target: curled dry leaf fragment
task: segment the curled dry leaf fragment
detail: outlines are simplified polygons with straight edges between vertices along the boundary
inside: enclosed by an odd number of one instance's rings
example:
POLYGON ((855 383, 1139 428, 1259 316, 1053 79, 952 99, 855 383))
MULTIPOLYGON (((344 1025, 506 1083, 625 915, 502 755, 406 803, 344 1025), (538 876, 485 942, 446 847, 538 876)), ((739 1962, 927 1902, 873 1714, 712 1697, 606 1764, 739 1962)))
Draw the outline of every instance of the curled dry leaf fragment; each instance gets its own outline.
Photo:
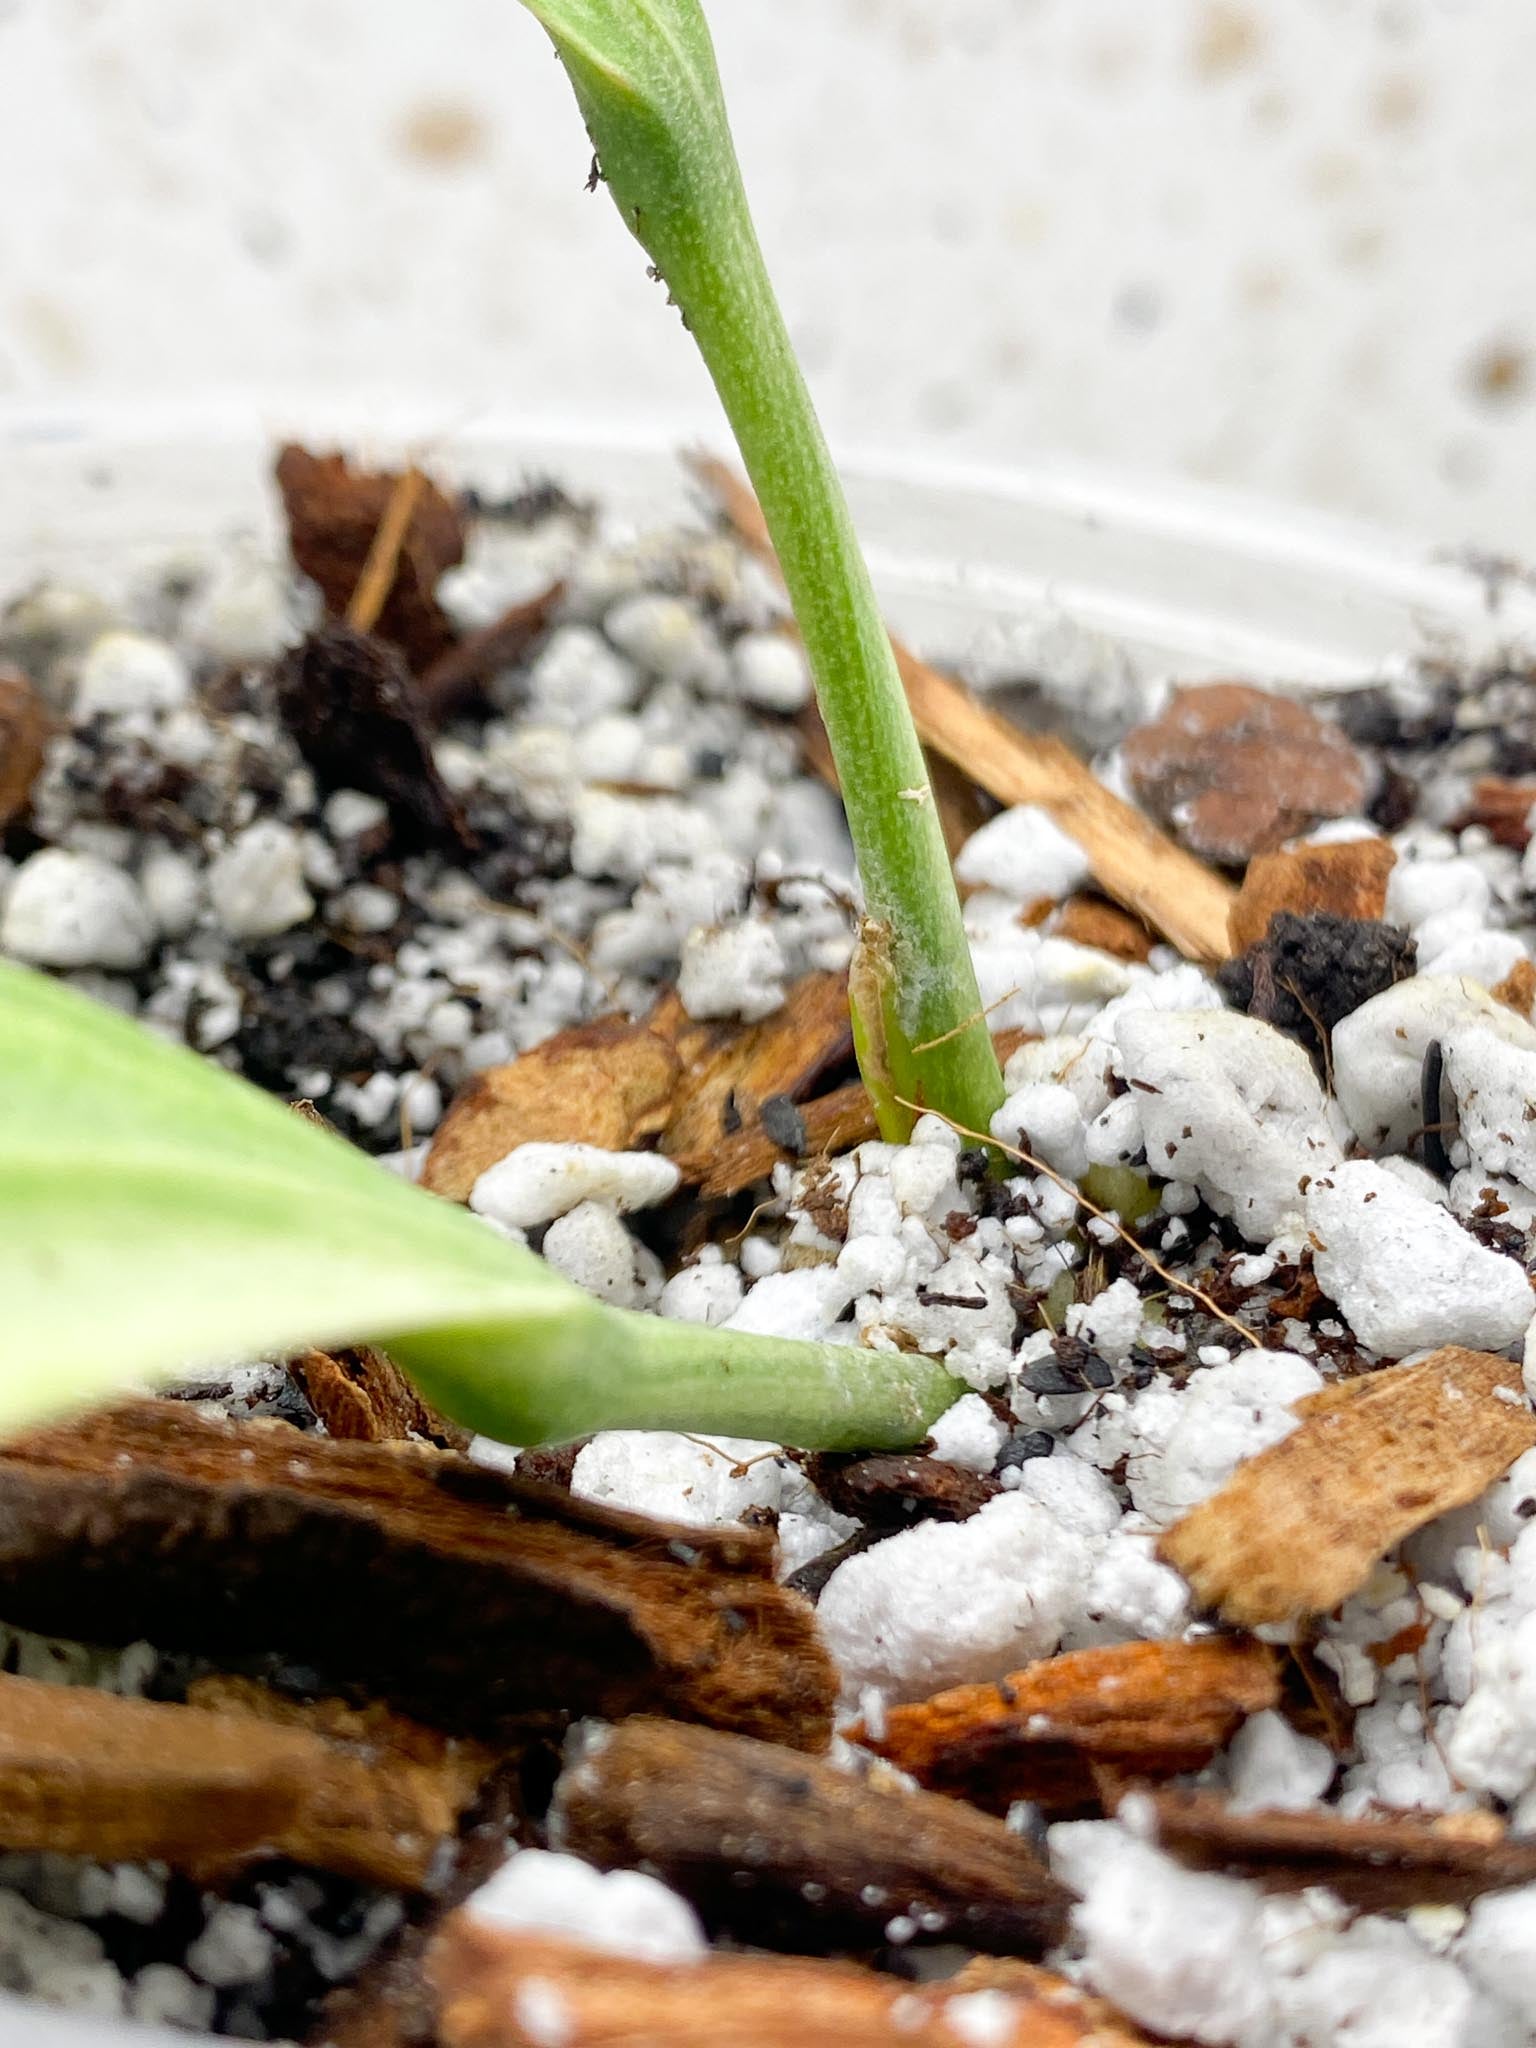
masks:
POLYGON ((690 1899, 707 1925, 758 1944, 814 1951, 879 1944, 894 1917, 907 1919, 914 1940, 940 1939, 1007 1954, 1037 1955, 1064 1936, 1071 1896, 1049 1873, 1028 1843, 993 1819, 952 1801, 912 1791, 881 1766, 867 1782, 781 1747, 668 1721, 635 1717, 601 1732, 567 1769, 557 1790, 551 1823, 559 1845, 603 1868, 645 1868, 690 1899))
MULTIPOLYGON (((632 1150, 657 1138, 688 1184, 703 1184, 707 1193, 730 1193, 763 1176, 787 1153, 782 1109, 800 1103, 823 1076, 852 1058, 846 976, 819 971, 793 983, 779 1009, 755 1025, 693 1021, 670 991, 643 1020, 611 1016, 569 1027, 504 1065, 488 1069, 461 1090, 437 1131, 423 1176, 424 1186, 451 1199, 466 1200, 478 1176, 519 1145, 530 1142, 585 1143, 616 1151, 632 1150)), ((840 1090, 825 1115, 803 1118, 795 1135, 812 1155, 831 1137, 848 1144, 872 1133, 871 1110, 840 1090)))
POLYGON ((688 1018, 675 994, 664 995, 652 1016, 652 1028, 664 1034, 676 1048, 681 1062, 675 1105, 661 1136, 661 1148, 691 1183, 707 1176, 722 1140, 762 1127, 763 1106, 779 1096, 798 1104, 823 1077, 852 1058, 853 1045, 846 974, 825 971, 808 974, 791 985, 780 1008, 749 1027, 717 1023, 699 1024, 688 1018))
MULTIPOLYGON (((878 1126, 872 1102, 862 1082, 855 1080, 799 1106, 803 1134, 797 1156, 811 1159, 828 1157, 878 1136, 878 1126)), ((760 1123, 723 1138, 698 1185, 705 1196, 724 1196, 736 1193, 768 1177, 775 1165, 788 1156, 785 1147, 760 1123)))
POLYGON ((1159 1846, 1186 1865, 1251 1878, 1271 1890, 1298 1891, 1320 1884, 1357 1909, 1370 1912, 1402 1911, 1421 1905, 1465 1905, 1484 1893, 1536 1883, 1536 1842, 1511 1838, 1502 1822, 1485 1813, 1428 1816, 1414 1813, 1347 1819, 1334 1810, 1236 1812, 1217 1794, 1183 1786, 1135 1793, 1140 1812, 1152 1823, 1159 1846))
POLYGON ((1308 845, 1257 855, 1250 863, 1231 911, 1229 930, 1234 952, 1244 952, 1265 938, 1275 913, 1285 910, 1300 916, 1322 912, 1356 921, 1380 921, 1385 909, 1387 880, 1397 856, 1390 842, 1383 838, 1366 838, 1334 844, 1308 845))
POLYGON ((559 1938, 489 1928, 462 1911, 451 1918, 431 1948, 428 1967, 436 1993, 440 2048, 572 2048, 894 2048, 975 2048, 983 2039, 989 2048, 1118 2048, 1151 2040, 1125 2021, 1107 2035, 1100 2029, 1100 2002, 1084 1999, 1066 1982, 1043 1973, 1029 1986, 1003 1994, 913 1984, 852 1965, 797 1957, 713 1953, 695 1962, 665 1965, 597 1951, 559 1938))
POLYGON ((522 1143, 534 1142, 584 1143, 616 1151, 628 1151, 660 1133, 670 1114, 682 1062, 673 1046, 646 1021, 608 1016, 566 1028, 508 1063, 488 1069, 473 1078, 455 1098, 434 1137, 422 1177, 423 1186, 452 1200, 466 1201, 479 1175, 522 1143))
POLYGON ((1281 1695, 1275 1653, 1249 1636, 1214 1635, 1189 1641, 1141 1642, 1073 1652, 1040 1661, 996 1683, 955 1687, 919 1703, 888 1708, 883 1732, 854 1731, 856 1738, 926 1786, 1002 1812, 1016 1799, 1034 1799, 1055 1810, 1077 1810, 1097 1802, 1097 1768, 1162 1777, 1202 1766, 1226 1743, 1246 1716, 1275 1705, 1281 1695))
POLYGON ((1134 730, 1124 742, 1124 760, 1136 795, 1198 855, 1238 865, 1320 820, 1358 814, 1369 795, 1366 763, 1342 731, 1297 701, 1234 681, 1178 690, 1158 718, 1134 730))
POLYGON ((32 787, 43 761, 49 722, 41 699, 24 673, 8 666, 0 666, 0 827, 19 814, 29 801, 32 787))
MULTIPOLYGON (((320 587, 327 611, 339 619, 346 611, 402 480, 398 473, 353 469, 342 454, 317 455, 295 443, 281 448, 274 470, 288 525, 290 551, 297 567, 320 587)), ((454 633, 434 594, 439 577, 464 558, 465 532, 458 506, 424 477, 416 487, 388 589, 375 623, 378 636, 400 649, 411 669, 422 671, 449 647, 454 633)))
POLYGON ((1164 1532, 1158 1554, 1187 1577, 1201 1603, 1244 1627, 1286 1622, 1328 1612, 1360 1588, 1383 1555, 1415 1529, 1476 1497, 1536 1441, 1536 1424, 1521 1390, 1519 1367, 1494 1355, 1450 1345, 1420 1362, 1337 1383, 1294 1404, 1301 1423, 1291 1435, 1241 1465, 1227 1484, 1164 1532))

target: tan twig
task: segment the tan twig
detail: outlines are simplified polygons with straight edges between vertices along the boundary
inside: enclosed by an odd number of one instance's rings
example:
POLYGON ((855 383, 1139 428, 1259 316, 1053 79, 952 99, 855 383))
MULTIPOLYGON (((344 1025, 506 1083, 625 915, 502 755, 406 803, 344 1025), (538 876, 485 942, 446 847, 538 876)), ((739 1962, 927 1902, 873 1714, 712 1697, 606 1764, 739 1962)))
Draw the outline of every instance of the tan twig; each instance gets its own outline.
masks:
POLYGON ((346 621, 355 631, 366 633, 373 629, 395 582, 400 556, 426 478, 422 470, 413 465, 398 475, 347 608, 346 621))
POLYGON ((1042 1175, 1070 1194, 1079 1205, 1105 1224, 1177 1293, 1190 1296, 1254 1348, 1264 1348, 1259 1337, 1229 1313, 1189 1279, 1176 1276, 1152 1254, 1116 1216, 1095 1204, 1074 1182, 1054 1170, 1042 1160, 1022 1148, 1005 1143, 987 1133, 972 1130, 927 1105, 895 1097, 898 1102, 918 1115, 933 1115, 962 1137, 996 1150, 1042 1175))

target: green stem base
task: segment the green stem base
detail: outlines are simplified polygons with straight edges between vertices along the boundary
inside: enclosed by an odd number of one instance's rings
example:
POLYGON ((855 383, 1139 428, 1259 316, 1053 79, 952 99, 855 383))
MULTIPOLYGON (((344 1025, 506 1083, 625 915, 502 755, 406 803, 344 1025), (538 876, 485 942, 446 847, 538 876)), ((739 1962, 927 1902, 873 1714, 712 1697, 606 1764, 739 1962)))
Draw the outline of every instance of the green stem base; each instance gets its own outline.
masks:
POLYGON ((807 1450, 900 1449, 916 1444, 965 1388, 928 1357, 733 1332, 597 1306, 579 1335, 526 1327, 450 1331, 391 1341, 391 1351, 428 1400, 463 1426, 501 1441, 525 1446, 563 1442, 606 1428, 667 1429, 765 1440, 807 1450))

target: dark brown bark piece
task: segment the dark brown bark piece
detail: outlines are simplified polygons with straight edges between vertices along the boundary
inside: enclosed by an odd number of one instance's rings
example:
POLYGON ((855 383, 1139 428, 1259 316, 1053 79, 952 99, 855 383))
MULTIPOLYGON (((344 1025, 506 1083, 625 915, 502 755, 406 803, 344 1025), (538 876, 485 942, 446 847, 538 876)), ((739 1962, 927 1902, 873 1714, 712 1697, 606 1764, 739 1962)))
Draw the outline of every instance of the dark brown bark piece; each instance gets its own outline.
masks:
POLYGON ((824 1453, 806 1460, 807 1477, 835 1510, 871 1526, 889 1530, 899 1529, 921 1520, 961 1521, 970 1517, 1001 1491, 999 1481, 944 1461, 912 1453, 879 1453, 852 1457, 824 1453))
POLYGON ((348 1441, 389 1442, 418 1439, 457 1449, 465 1448, 470 1434, 431 1410, 391 1358, 378 1347, 361 1346, 326 1352, 311 1349, 289 1359, 287 1368, 330 1437, 348 1441))
POLYGON ((44 758, 50 722, 42 701, 25 674, 10 666, 0 666, 0 828, 23 811, 29 801, 32 787, 44 758))
POLYGON ((500 617, 445 649, 420 677, 420 698, 427 716, 438 723, 479 696, 489 681, 501 670, 515 665, 549 623, 565 592, 564 583, 557 581, 532 597, 510 606, 500 617))
POLYGON ((1536 1841, 1510 1838, 1499 1820, 1485 1813, 1430 1816, 1413 1813, 1350 1820, 1331 1810, 1236 1812, 1218 1794, 1186 1787, 1166 1787, 1135 1794, 1154 1819, 1158 1845, 1187 1866, 1248 1877, 1270 1890, 1295 1891, 1323 1885, 1359 1911, 1396 1913, 1420 1905, 1467 1905, 1484 1893, 1536 1883, 1536 1841))
POLYGON ((1100 1769, 1158 1778, 1201 1767, 1226 1744, 1247 1715, 1278 1704, 1280 1689, 1275 1654, 1251 1637, 1221 1634, 1188 1641, 1140 1642, 1068 1653, 1036 1663, 995 1683, 954 1687, 920 1703, 891 1707, 879 1734, 854 1729, 854 1737, 928 1787, 1002 1813, 1016 1799, 1034 1800, 1055 1812, 1082 1811, 1100 1803, 1100 1769))
POLYGON ((278 713, 323 790, 351 787, 378 797, 388 808, 395 842, 401 850, 433 846, 476 852, 478 844, 459 803, 437 770, 419 690, 398 650, 383 639, 328 620, 282 659, 274 672, 278 713))
POLYGON ((221 1680, 185 1706, 0 1676, 0 1847, 119 1861, 159 1860, 206 1881, 229 1875, 253 1861, 278 1856, 372 1884, 411 1890, 426 1885, 441 1850, 492 1764, 478 1745, 454 1743, 378 1710, 361 1717, 327 1702, 315 1707, 276 1702, 259 1687, 221 1680))
POLYGON ((1365 761, 1339 727, 1326 721, 1301 702, 1237 682, 1220 682, 1177 690, 1160 716, 1127 735, 1122 752, 1134 794, 1199 856, 1238 865, 1323 819, 1357 815, 1366 803, 1370 786, 1365 761))
MULTIPOLYGON (((918 1985, 844 1963, 796 1957, 715 1953, 684 1963, 659 1964, 595 1950, 553 1937, 490 1928, 463 1911, 451 1917, 430 1951, 428 1968, 437 1995, 440 2048, 548 2048, 557 2037, 561 2048, 977 2048, 981 2015, 956 2000, 966 1996, 943 1984, 918 1985)), ((1124 2020, 1105 2025, 1101 2001, 1085 1999, 1066 1980, 1042 1972, 1031 1986, 1008 1991, 1006 2006, 987 2005, 987 2048, 1133 2048, 1152 2039, 1124 2020)))
POLYGON ((707 1926, 755 1944, 817 1952, 880 1944, 892 1919, 910 1920, 912 1941, 944 1940, 999 1953, 1037 1955, 1063 1937, 1071 1898, 1019 1836, 969 1807, 903 1788, 891 1772, 865 1782, 781 1747, 662 1720, 637 1717, 597 1733, 561 1778, 551 1816, 552 1840, 605 1869, 638 1867, 653 1871, 693 1902, 707 1926))
MULTIPOLYGON (((319 585, 328 612, 338 617, 346 613, 375 538, 401 480, 399 473, 355 470, 341 454, 316 455, 296 443, 281 448, 274 471, 287 519, 290 551, 297 568, 319 585)), ((453 630, 434 593, 440 576, 464 558, 465 530, 458 507, 429 480, 421 479, 389 590, 375 623, 379 637, 400 649, 409 667, 420 672, 438 658, 453 641, 453 630)))
POLYGON ((492 1876, 517 1841, 522 1805, 512 1772, 498 1772, 486 1781, 477 1804, 461 1826, 449 1865, 430 1891, 407 1899, 407 1920, 353 1977, 324 1999, 318 2018, 304 2037, 310 2048, 438 2048, 433 1995, 426 1978, 425 1961, 431 1943, 446 1917, 492 1876))
POLYGON ((450 1733, 494 1736, 526 1713, 668 1712, 816 1750, 826 1745, 836 1681, 809 1607, 772 1581, 772 1537, 749 1530, 711 1531, 647 1520, 476 1466, 448 1451, 332 1441, 279 1424, 208 1420, 171 1401, 126 1404, 14 1442, 0 1454, 0 1611, 16 1624, 96 1642, 149 1641, 213 1654, 279 1651, 313 1664, 333 1690, 357 1688, 450 1733))

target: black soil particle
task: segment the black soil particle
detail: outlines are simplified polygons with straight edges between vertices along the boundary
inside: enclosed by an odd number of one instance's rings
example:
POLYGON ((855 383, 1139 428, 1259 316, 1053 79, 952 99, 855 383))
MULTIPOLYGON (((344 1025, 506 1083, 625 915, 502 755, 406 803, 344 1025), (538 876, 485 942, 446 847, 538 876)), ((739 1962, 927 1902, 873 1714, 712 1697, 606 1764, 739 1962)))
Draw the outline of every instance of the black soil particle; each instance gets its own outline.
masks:
POLYGON ((1222 965, 1216 978, 1233 1006, 1268 1023, 1303 1045, 1320 1066, 1326 1063, 1332 1027, 1366 1001, 1416 972, 1416 947, 1411 935, 1397 926, 1321 913, 1302 915, 1281 910, 1272 918, 1266 937, 1240 957, 1222 965))

